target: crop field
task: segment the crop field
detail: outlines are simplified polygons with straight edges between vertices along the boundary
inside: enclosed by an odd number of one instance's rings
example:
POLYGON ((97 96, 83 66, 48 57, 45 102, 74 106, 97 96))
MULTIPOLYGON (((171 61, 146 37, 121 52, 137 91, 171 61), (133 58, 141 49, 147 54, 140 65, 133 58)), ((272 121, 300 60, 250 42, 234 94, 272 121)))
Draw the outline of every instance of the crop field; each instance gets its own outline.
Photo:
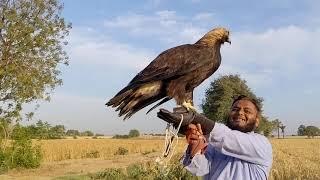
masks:
MULTIPOLYGON (((160 155, 163 148, 163 139, 63 139, 59 140, 50 140, 34 141, 35 144, 41 144, 43 155, 43 161, 41 166, 37 169, 27 170, 11 170, 0 178, 11 179, 48 179, 60 177, 68 177, 80 175, 82 179, 88 173, 93 173, 105 170, 108 168, 124 168, 129 165, 137 163, 152 164, 156 166, 155 161, 156 157, 160 155)), ((320 179, 320 139, 290 138, 284 139, 270 139, 273 147, 273 166, 270 175, 270 179, 276 180, 281 179, 320 179)), ((185 148, 185 140, 181 138, 176 149, 176 154, 180 157, 185 148)), ((174 159, 173 161, 178 161, 174 159)))

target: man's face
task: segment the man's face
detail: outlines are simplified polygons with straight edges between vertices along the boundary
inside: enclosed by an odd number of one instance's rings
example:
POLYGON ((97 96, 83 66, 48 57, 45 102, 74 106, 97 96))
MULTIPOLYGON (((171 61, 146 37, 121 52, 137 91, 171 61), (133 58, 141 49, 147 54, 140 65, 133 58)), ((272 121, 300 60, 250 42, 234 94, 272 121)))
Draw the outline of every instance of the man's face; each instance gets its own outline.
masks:
POLYGON ((254 130, 258 125, 259 121, 258 114, 257 110, 255 106, 251 101, 247 100, 240 100, 236 102, 235 102, 231 108, 230 114, 229 115, 229 119, 227 123, 228 127, 234 130, 238 130, 242 132, 249 132, 254 130))

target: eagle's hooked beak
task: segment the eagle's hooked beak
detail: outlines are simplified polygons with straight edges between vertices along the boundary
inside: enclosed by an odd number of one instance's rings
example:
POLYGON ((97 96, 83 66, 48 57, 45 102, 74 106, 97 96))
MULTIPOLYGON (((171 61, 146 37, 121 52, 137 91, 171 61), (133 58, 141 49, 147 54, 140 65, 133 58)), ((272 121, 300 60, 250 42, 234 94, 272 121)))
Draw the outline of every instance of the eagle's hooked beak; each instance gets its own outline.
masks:
POLYGON ((229 38, 227 38, 226 42, 228 42, 231 46, 231 42, 229 38))

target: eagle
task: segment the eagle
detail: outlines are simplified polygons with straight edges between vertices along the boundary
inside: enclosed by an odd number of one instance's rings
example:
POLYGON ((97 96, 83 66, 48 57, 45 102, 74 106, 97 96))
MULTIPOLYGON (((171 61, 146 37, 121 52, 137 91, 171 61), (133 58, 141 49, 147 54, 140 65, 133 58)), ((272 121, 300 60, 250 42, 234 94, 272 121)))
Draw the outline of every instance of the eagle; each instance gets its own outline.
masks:
POLYGON ((188 110, 195 110, 193 103, 193 90, 218 69, 221 63, 221 56, 220 51, 221 45, 227 42, 231 44, 229 37, 229 32, 226 28, 219 27, 208 32, 194 44, 186 44, 171 48, 162 52, 146 67, 133 78, 126 87, 121 90, 105 104, 108 106, 117 107, 116 111, 119 111, 119 117, 124 116, 124 120, 130 118, 133 114, 147 106, 158 101, 160 101, 147 112, 149 112, 158 106, 172 99, 172 98, 176 101, 177 105, 184 107, 188 110))

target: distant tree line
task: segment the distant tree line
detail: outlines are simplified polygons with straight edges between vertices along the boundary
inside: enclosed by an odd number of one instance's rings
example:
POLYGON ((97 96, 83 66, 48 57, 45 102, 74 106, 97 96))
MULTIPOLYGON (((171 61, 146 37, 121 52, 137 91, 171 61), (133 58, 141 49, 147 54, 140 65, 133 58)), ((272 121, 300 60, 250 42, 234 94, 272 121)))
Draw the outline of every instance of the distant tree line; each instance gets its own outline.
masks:
POLYGON ((118 135, 118 134, 112 137, 112 138, 117 139, 126 139, 131 138, 138 137, 140 136, 140 132, 136 129, 132 129, 132 131, 131 129, 127 135, 118 135))
POLYGON ((59 139, 64 138, 67 136, 74 136, 72 137, 81 136, 104 136, 103 134, 99 134, 99 133, 94 134, 93 132, 88 130, 81 132, 78 130, 71 129, 67 130, 66 129, 64 125, 57 125, 53 126, 46 122, 40 120, 34 124, 30 125, 24 126, 18 123, 19 124, 14 125, 13 130, 13 134, 14 134, 18 131, 22 130, 26 132, 31 139, 59 139))
POLYGON ((314 126, 310 126, 300 125, 298 129, 297 134, 300 136, 308 136, 310 138, 314 138, 316 136, 320 136, 320 129, 318 127, 314 126))

